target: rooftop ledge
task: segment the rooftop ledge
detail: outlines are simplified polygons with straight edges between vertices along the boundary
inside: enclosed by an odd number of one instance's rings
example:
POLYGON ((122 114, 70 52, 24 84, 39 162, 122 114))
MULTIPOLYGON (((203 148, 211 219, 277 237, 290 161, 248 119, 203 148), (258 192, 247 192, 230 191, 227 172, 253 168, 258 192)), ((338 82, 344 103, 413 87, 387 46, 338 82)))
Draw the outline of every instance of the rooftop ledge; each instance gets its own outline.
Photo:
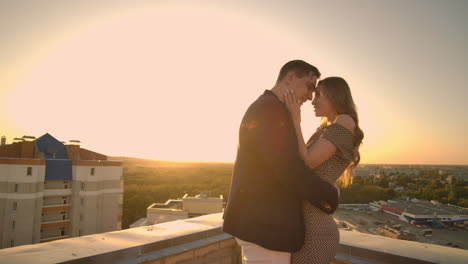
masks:
MULTIPOLYGON (((171 263, 195 264, 206 263, 240 263, 240 250, 231 235, 222 232, 222 213, 164 223, 151 226, 134 228, 118 231, 65 239, 46 243, 14 247, 0 250, 0 263, 6 264, 11 263, 115 263, 121 264, 134 263, 150 263, 154 264, 171 263)), ((372 263, 413 263, 417 264, 430 263, 445 263, 449 264, 468 263, 468 250, 460 249, 409 241, 399 240, 378 236, 349 231, 340 230, 340 246, 336 256, 337 263, 367 264, 372 263)))

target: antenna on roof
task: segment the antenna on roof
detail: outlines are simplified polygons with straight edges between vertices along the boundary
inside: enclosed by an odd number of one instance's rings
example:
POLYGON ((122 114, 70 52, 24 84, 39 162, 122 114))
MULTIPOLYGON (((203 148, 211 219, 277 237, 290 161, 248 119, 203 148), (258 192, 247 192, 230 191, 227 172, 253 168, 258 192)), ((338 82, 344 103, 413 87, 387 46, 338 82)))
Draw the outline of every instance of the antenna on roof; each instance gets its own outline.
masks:
POLYGON ((22 138, 23 140, 29 142, 29 141, 33 141, 37 138, 34 136, 30 136, 24 135, 22 138))
POLYGON ((25 140, 22 138, 15 138, 13 139, 14 143, 16 143, 23 142, 25 140))
POLYGON ((78 145, 79 146, 81 142, 80 140, 69 140, 68 145, 78 145))

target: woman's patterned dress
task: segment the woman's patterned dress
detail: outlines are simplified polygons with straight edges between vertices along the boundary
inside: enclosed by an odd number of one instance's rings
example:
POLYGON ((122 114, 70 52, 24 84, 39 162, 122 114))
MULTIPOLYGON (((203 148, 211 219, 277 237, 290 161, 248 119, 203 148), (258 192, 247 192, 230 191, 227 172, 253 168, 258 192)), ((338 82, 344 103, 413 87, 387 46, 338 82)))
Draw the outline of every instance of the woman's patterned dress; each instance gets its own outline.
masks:
MULTIPOLYGON (((324 263, 328 264, 333 260, 337 250, 339 242, 339 233, 338 228, 332 216, 327 214, 305 201, 303 203, 303 209, 305 229, 305 241, 301 250, 291 254, 291 263, 296 264, 315 264, 324 263)), ((329 159, 312 170, 324 180, 332 184, 336 184, 337 179, 339 178, 350 163, 352 159, 355 142, 355 138, 349 130, 338 124, 335 123, 320 129, 312 135, 307 144, 308 148, 320 138, 325 138, 336 146, 337 152, 329 159)))

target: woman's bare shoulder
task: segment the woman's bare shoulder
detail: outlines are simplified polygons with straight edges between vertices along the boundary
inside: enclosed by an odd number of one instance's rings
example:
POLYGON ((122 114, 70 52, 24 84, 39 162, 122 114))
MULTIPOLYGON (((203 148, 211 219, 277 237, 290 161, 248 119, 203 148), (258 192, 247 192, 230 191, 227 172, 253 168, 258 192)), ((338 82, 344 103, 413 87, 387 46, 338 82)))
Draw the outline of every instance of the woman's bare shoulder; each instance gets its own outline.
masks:
POLYGON ((346 114, 341 114, 343 115, 338 115, 335 122, 336 123, 344 127, 350 131, 354 134, 354 131, 356 124, 353 118, 350 116, 346 114))

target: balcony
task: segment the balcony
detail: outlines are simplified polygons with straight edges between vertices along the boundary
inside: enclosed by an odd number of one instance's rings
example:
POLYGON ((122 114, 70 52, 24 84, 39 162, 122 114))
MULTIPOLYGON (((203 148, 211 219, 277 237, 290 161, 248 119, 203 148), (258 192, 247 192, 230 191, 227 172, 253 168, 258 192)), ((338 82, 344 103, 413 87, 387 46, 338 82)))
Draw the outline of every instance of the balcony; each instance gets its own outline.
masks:
POLYGON ((66 220, 49 221, 45 222, 41 222, 41 229, 54 228, 64 227, 68 227, 70 224, 70 219, 64 219, 66 220))
POLYGON ((56 204, 58 205, 53 205, 43 206, 42 208, 42 212, 54 212, 69 211, 71 208, 71 204, 56 204))
MULTIPOLYGON (((124 230, 67 239, 41 244, 22 246, 0 250, 0 263, 144 263, 148 264, 175 263, 193 264, 212 263, 240 263, 240 250, 232 236, 222 232, 222 214, 218 213, 195 218, 163 223, 151 226, 134 228, 124 230)), ((341 241, 336 257, 335 263, 372 264, 396 263, 415 264, 440 263, 453 264, 468 263, 468 250, 452 248, 429 244, 399 240, 378 236, 349 231, 340 230, 341 241)))
POLYGON ((44 197, 57 196, 70 196, 72 194, 72 190, 70 189, 45 189, 44 192, 44 197))

